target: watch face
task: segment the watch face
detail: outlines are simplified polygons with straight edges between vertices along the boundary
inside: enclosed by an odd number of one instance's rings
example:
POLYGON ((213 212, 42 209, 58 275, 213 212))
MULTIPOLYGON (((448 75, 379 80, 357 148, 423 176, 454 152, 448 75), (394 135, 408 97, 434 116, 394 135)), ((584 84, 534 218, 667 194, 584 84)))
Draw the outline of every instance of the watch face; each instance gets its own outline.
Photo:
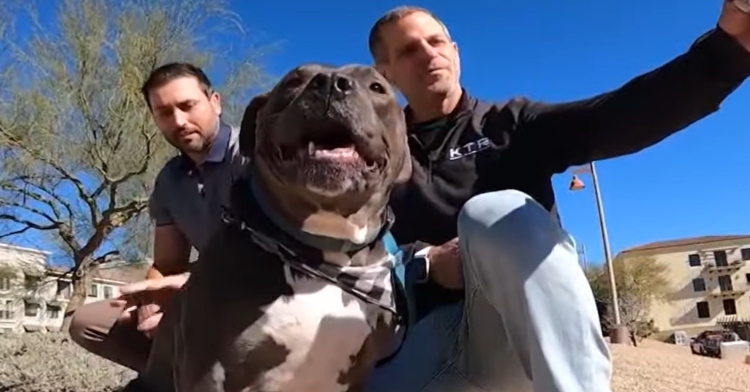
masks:
POLYGON ((412 260, 413 276, 417 283, 425 283, 428 279, 427 259, 424 257, 417 257, 412 260))

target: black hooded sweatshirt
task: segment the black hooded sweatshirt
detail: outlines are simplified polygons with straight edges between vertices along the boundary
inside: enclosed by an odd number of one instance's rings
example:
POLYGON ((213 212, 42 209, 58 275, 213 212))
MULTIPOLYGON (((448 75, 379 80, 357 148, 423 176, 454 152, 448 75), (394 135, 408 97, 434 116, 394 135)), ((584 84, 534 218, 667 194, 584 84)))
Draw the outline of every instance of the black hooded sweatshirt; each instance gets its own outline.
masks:
MULTIPOLYGON (((395 189, 391 199, 396 219, 392 232, 399 244, 420 243, 439 245, 457 236, 457 216, 464 203, 476 194, 513 188, 528 194, 558 218, 551 178, 555 173, 562 173, 572 166, 635 153, 660 141, 718 110, 722 101, 750 75, 750 54, 732 37, 717 27, 697 39, 686 53, 652 71, 637 77, 616 90, 583 100, 558 104, 547 104, 516 97, 500 104, 477 100, 464 91, 458 107, 448 117, 425 124, 409 124, 409 142, 414 168, 411 181, 395 189)), ((450 292, 428 282, 417 289, 418 313, 424 313, 436 305, 454 302, 462 298, 462 292, 450 292)), ((406 108, 407 122, 410 116, 406 108)))

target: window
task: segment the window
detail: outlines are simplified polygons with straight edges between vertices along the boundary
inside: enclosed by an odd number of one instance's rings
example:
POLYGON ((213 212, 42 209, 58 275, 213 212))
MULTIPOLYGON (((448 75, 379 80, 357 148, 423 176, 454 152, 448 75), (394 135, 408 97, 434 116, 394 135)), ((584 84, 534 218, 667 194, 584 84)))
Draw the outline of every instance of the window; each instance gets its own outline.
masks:
POLYGON ((98 285, 96 284, 91 284, 88 294, 89 297, 97 297, 98 295, 98 285))
POLYGON ((688 261, 690 266, 692 267, 696 267, 701 266, 701 258, 699 254, 690 254, 688 257, 688 261))
POLYGON ((71 290, 71 286, 70 282, 65 281, 61 280, 57 280, 57 295, 58 295, 63 298, 66 299, 70 298, 71 290))
POLYGON ((694 291, 697 292, 701 292, 706 291, 706 287, 705 280, 702 278, 697 278, 692 281, 694 291))
POLYGON ((724 299, 723 302, 724 311, 726 315, 736 315, 737 313, 735 300, 733 299, 724 299))
POLYGON ((41 306, 37 303, 25 302, 24 305, 24 316, 27 317, 38 317, 41 306))
POLYGON ((11 300, 7 300, 3 301, 0 301, 0 319, 9 320, 14 319, 15 317, 13 303, 11 300))
POLYGON ((24 286, 26 290, 37 290, 41 281, 41 277, 37 276, 30 275, 26 275, 25 277, 24 275, 24 286))
POLYGON ((696 303, 698 318, 710 318, 710 313, 709 306, 708 302, 702 301, 704 302, 700 302, 696 303))
POLYGON ((57 306, 49 305, 47 307, 47 317, 50 319, 55 319, 60 318, 61 307, 57 306))
POLYGON ((718 251, 714 251, 713 253, 715 261, 716 266, 719 267, 725 267, 729 265, 728 263, 727 254, 725 250, 720 250, 718 251))
POLYGON ((746 261, 750 260, 750 248, 744 248, 742 249, 741 250, 741 259, 745 261, 746 261))
POLYGON ((11 289, 11 278, 8 276, 0 276, 0 291, 7 291, 11 289))
POLYGON ((745 273, 746 281, 749 285, 750 283, 750 273, 747 273, 746 275, 745 273))
POLYGON ((720 289, 723 292, 729 292, 733 291, 733 286, 732 282, 731 277, 730 275, 722 275, 718 277, 718 281, 720 289))
POLYGON ((112 298, 113 294, 113 290, 111 286, 103 286, 103 294, 105 299, 107 299, 112 298))

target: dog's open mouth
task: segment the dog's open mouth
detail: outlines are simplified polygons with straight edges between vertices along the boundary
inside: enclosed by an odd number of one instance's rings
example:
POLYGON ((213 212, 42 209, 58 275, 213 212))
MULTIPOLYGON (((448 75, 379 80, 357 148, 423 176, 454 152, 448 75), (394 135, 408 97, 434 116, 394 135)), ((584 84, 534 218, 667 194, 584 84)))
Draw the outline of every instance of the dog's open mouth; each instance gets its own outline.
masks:
POLYGON ((317 164, 359 166, 363 169, 373 169, 382 165, 367 146, 366 141, 356 135, 347 125, 333 122, 327 122, 323 124, 318 124, 311 126, 312 130, 306 133, 295 147, 280 148, 281 158, 285 161, 299 161, 317 164))
POLYGON ((342 126, 337 126, 328 130, 318 135, 312 135, 307 141, 307 158, 319 161, 328 161, 334 163, 354 163, 365 160, 356 148, 356 144, 351 132, 342 126))

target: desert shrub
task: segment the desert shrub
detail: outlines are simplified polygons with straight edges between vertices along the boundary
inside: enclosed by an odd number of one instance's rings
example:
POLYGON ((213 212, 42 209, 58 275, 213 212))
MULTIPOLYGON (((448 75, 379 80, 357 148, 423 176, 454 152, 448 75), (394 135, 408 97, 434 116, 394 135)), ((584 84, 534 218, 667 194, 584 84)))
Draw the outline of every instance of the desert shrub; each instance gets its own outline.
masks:
POLYGON ((653 319, 646 320, 641 320, 635 324, 635 333, 637 337, 641 340, 647 338, 649 338, 655 334, 659 332, 659 329, 657 328, 653 319))
POLYGON ((86 352, 62 333, 28 333, 16 335, 0 335, 0 391, 27 392, 113 392, 126 384, 135 374, 129 370, 86 352))

